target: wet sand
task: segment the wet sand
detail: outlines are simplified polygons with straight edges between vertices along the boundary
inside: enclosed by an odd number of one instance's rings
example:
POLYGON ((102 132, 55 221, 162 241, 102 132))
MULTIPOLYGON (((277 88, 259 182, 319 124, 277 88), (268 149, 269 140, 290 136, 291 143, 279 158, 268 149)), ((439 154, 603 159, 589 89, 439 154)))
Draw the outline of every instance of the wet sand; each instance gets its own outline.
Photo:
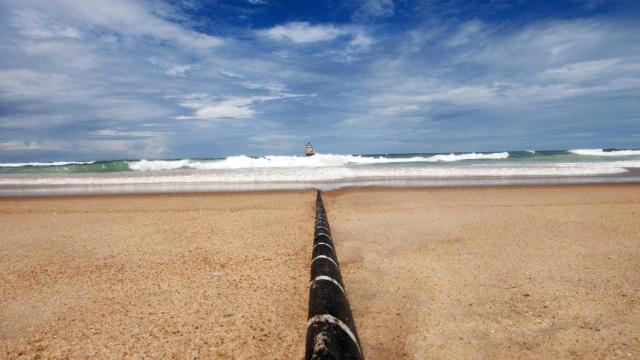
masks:
POLYGON ((313 228, 315 192, 307 192, 81 197, 37 199, 0 199, 0 352, 0 358, 112 358, 135 357, 158 358, 303 358, 306 327, 309 258, 313 228))
POLYGON ((325 194, 324 198, 347 289, 361 340, 368 359, 406 358, 410 359, 541 358, 640 358, 640 185, 598 185, 593 186, 496 187, 484 188, 343 190, 325 194))
MULTIPOLYGON (((640 358, 640 185, 573 186, 406 189, 353 189, 328 192, 323 195, 358 331, 368 359, 415 358, 640 358)), ((308 295, 308 276, 313 228, 315 192, 279 192, 0 199, 0 358, 100 357, 299 359, 303 357, 308 295)))

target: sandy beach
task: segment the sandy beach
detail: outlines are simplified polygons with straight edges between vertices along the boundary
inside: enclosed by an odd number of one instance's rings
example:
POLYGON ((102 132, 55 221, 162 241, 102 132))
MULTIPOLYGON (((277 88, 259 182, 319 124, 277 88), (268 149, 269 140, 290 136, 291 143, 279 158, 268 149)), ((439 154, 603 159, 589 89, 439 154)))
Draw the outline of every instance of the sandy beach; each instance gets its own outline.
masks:
MULTIPOLYGON (((328 192, 323 195, 359 335, 368 359, 411 358, 637 358, 640 354, 640 185, 592 185, 588 186, 551 186, 419 189, 351 189, 328 192)), ((260 358, 298 359, 303 357, 315 198, 314 191, 0 199, 0 354, 7 358, 87 357, 260 358)))
POLYGON ((367 359, 407 358, 411 359, 530 358, 639 358, 640 351, 640 185, 602 185, 596 186, 415 189, 356 191, 348 190, 325 194, 325 199, 349 297, 367 359))
POLYGON ((112 358, 135 357, 160 358, 302 358, 307 310, 309 255, 311 248, 314 191, 303 192, 140 196, 118 196, 0 200, 0 352, 2 358, 67 358, 112 358))

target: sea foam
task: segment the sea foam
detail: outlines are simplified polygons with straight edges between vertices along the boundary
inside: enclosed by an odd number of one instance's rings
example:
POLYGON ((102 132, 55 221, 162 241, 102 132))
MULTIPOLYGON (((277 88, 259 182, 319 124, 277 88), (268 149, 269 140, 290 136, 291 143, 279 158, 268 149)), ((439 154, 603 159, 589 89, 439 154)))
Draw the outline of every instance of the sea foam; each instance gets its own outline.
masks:
POLYGON ((69 161, 67 162, 62 161, 58 162, 40 162, 18 163, 0 163, 0 167, 20 167, 35 166, 39 167, 54 166, 77 165, 91 164, 95 163, 94 161, 84 162, 69 161))
POLYGON ((472 164, 467 166, 419 167, 394 166, 381 168, 362 167, 284 168, 266 169, 262 168, 197 171, 157 173, 113 173, 106 176, 87 176, 83 174, 69 174, 65 176, 11 177, 0 177, 0 185, 103 185, 181 183, 271 183, 300 182, 335 182, 357 180, 429 179, 494 177, 495 178, 522 177, 556 177, 622 174, 628 172, 627 168, 640 168, 640 161, 615 161, 599 163, 571 163, 506 165, 472 164))
POLYGON ((508 151, 498 153, 483 153, 443 154, 428 156, 419 156, 403 158, 386 157, 382 156, 374 157, 351 155, 317 154, 311 157, 289 156, 267 156, 255 158, 243 155, 235 156, 217 160, 195 160, 191 159, 173 160, 142 160, 128 162, 129 169, 136 171, 150 171, 184 169, 214 170, 264 168, 305 168, 328 167, 337 167, 351 165, 360 165, 394 163, 429 162, 451 162, 467 160, 478 160, 482 159, 491 160, 505 159, 509 157, 508 151))
POLYGON ((606 151, 603 149, 573 149, 568 152, 579 155, 594 156, 629 156, 640 155, 640 150, 616 150, 606 151))

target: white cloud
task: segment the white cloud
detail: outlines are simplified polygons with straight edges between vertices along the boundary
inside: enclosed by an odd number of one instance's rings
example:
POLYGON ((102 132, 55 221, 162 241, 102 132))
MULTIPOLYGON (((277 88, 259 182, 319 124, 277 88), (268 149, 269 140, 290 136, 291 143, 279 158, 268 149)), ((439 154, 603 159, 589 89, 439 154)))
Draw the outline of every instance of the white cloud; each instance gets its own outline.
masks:
POLYGON ((387 116, 392 115, 400 115, 406 113, 412 113, 429 110, 433 106, 439 106, 443 104, 453 104, 466 106, 471 105, 483 105, 490 104, 499 99, 503 101, 507 100, 502 98, 498 87, 482 85, 462 85, 462 86, 443 84, 439 84, 431 80, 418 80, 404 82, 401 87, 390 87, 385 93, 370 98, 371 114, 378 114, 387 116))
POLYGON ((247 2, 253 5, 264 5, 268 3, 268 1, 264 0, 247 0, 247 2))
POLYGON ((14 49, 18 52, 27 56, 37 63, 37 60, 44 59, 48 62, 47 66, 37 67, 37 69, 46 72, 56 71, 63 68, 69 69, 74 72, 82 70, 97 69, 103 70, 102 66, 108 59, 94 51, 91 47, 92 40, 85 37, 81 39, 63 39, 59 38, 41 39, 34 39, 32 38, 21 40, 20 47, 14 49))
POLYGON ((170 66, 166 71, 166 74, 170 76, 185 76, 186 73, 193 70, 197 68, 197 65, 193 64, 187 64, 181 65, 178 64, 170 66))
POLYGON ((208 105, 196 110, 195 118, 200 119, 217 119, 230 118, 239 119, 250 118, 254 116, 255 111, 249 107, 254 103, 253 99, 240 98, 236 98, 219 102, 213 105, 208 105))
POLYGON ((280 94, 284 94, 287 92, 287 88, 285 84, 275 81, 262 82, 254 81, 244 81, 241 85, 248 89, 257 90, 266 90, 272 93, 280 94))
POLYGON ((477 38, 484 36, 484 27, 483 23, 479 20, 473 20, 464 23, 460 25, 456 31, 444 44, 448 47, 454 47, 464 45, 477 38))
POLYGON ((13 11, 10 23, 13 27, 17 28, 23 36, 31 38, 47 39, 48 38, 71 38, 76 39, 81 37, 81 32, 75 28, 61 24, 42 13, 32 10, 25 9, 13 11))
POLYGON ((166 75, 176 77, 184 77, 188 71, 192 71, 198 68, 198 64, 175 64, 153 57, 148 59, 151 63, 159 67, 164 70, 166 75))
POLYGON ((126 131, 115 129, 102 129, 94 132, 95 136, 110 137, 152 137, 161 135, 161 132, 143 131, 126 131))
POLYGON ((350 42, 350 44, 353 48, 358 49, 369 49, 371 45, 373 45, 374 42, 372 38, 365 34, 361 32, 357 32, 353 38, 350 42))
POLYGON ((204 120, 229 119, 242 119, 254 117, 255 111, 250 107, 260 99, 253 97, 233 97, 216 101, 205 94, 192 94, 183 97, 179 103, 182 107, 194 110, 193 115, 179 116, 175 118, 179 120, 191 120, 195 119, 204 120))
POLYGON ((425 25, 420 26, 407 32, 407 36, 405 41, 402 45, 407 53, 417 52, 421 51, 424 47, 438 42, 438 41, 445 36, 443 34, 446 30, 445 26, 429 24, 429 26, 425 25))
POLYGON ((560 66, 575 62, 588 61, 599 58, 606 54, 610 58, 612 53, 621 52, 623 43, 628 42, 630 33, 609 24, 590 20, 575 20, 538 23, 516 32, 491 37, 491 41, 475 44, 465 54, 465 61, 481 62, 493 66, 500 66, 524 69, 523 73, 536 72, 545 70, 551 66, 560 66))
POLYGON ((36 150, 61 150, 67 148, 67 144, 63 142, 55 141, 37 141, 27 142, 20 140, 8 140, 10 141, 0 142, 0 150, 13 151, 36 150))
POLYGON ((270 94, 261 96, 235 96, 223 98, 216 98, 212 97, 207 94, 197 93, 179 97, 179 106, 193 110, 193 114, 189 115, 184 115, 176 117, 177 120, 192 120, 196 119, 203 120, 232 119, 245 119, 254 117, 256 113, 255 106, 264 102, 273 101, 302 96, 302 95, 287 93, 285 87, 278 85, 272 88, 266 87, 262 84, 256 84, 255 89, 270 90, 270 94))
POLYGON ((375 42, 374 39, 360 30, 352 29, 352 38, 343 48, 333 49, 318 54, 318 56, 327 58, 333 61, 346 63, 361 59, 360 55, 370 51, 375 42))
MULTIPOLYGON (((345 62, 350 62, 358 59, 360 54, 369 52, 375 41, 368 33, 367 28, 360 26, 338 26, 330 24, 320 25, 312 25, 307 22, 291 22, 283 25, 278 25, 272 28, 258 31, 258 34, 265 36, 271 39, 283 41, 290 41, 297 44, 305 44, 323 42, 334 40, 342 40, 335 47, 316 53, 315 56, 327 58, 332 61, 345 62)), ((290 55, 289 51, 281 51, 275 53, 282 58, 288 58, 290 55)))
POLYGON ((74 93, 78 90, 68 76, 52 73, 42 73, 27 69, 12 69, 10 70, 0 70, 0 94, 10 97, 20 98, 45 97, 59 94, 63 92, 67 94, 74 93))
POLYGON ((640 67, 640 63, 626 62, 623 58, 618 57, 599 60, 585 61, 567 64, 560 67, 552 68, 546 70, 542 72, 542 76, 546 77, 559 79, 567 81, 582 81, 615 74, 639 75, 640 67))
POLYGON ((545 84, 527 83, 505 83, 497 82, 474 85, 465 85, 446 83, 438 83, 437 81, 417 79, 404 81, 401 86, 389 86, 383 94, 370 97, 368 101, 370 110, 369 114, 375 116, 398 116, 407 115, 418 112, 425 113, 434 109, 449 106, 454 106, 459 109, 468 108, 483 109, 487 111, 503 108, 522 108, 528 105, 601 94, 612 94, 616 92, 628 92, 640 88, 640 75, 627 78, 615 78, 602 83, 584 86, 568 83, 545 84))
POLYGON ((362 19, 380 17, 388 17, 393 15, 395 11, 395 8, 393 0, 363 0, 361 4, 359 9, 355 12, 354 17, 356 19, 362 19))
MULTIPOLYGON (((171 41, 181 45, 197 49, 208 49, 222 44, 223 40, 217 37, 193 31, 155 15, 151 9, 145 6, 145 3, 125 0, 113 0, 109 1, 95 0, 85 0, 81 1, 71 0, 34 0, 30 2, 30 6, 50 15, 55 15, 56 20, 64 19, 81 24, 95 26, 107 29, 115 33, 136 36, 148 36, 158 40, 171 41)), ((14 1, 18 7, 25 6, 21 1, 14 1)))
MULTIPOLYGON (((192 154, 216 141, 216 152, 237 153, 238 139, 244 139, 259 152, 273 141, 287 141, 276 137, 262 143, 256 134, 298 134, 311 131, 341 139, 394 132, 398 141, 411 145, 413 136, 430 125, 446 134, 448 123, 470 119, 474 124, 507 118, 513 122, 534 124, 536 115, 561 118, 567 113, 567 122, 584 123, 600 116, 610 123, 637 110, 640 79, 636 23, 618 23, 606 17, 520 24, 472 21, 460 24, 454 19, 430 19, 411 31, 393 21, 325 24, 304 22, 286 23, 246 36, 246 27, 225 29, 226 34, 238 34, 217 51, 201 51, 223 39, 195 32, 189 26, 199 20, 180 12, 184 5, 169 5, 166 12, 157 11, 158 4, 167 4, 165 0, 138 1, 2 0, 0 44, 6 59, 0 69, 0 128, 3 134, 0 149, 30 149, 55 148, 41 139, 64 140, 68 154, 90 157, 99 150, 121 159, 125 153, 137 158, 146 147, 148 155, 167 149, 158 138, 165 138, 177 155, 192 154), (353 124, 347 134, 338 124, 340 119, 362 119, 361 123, 353 124), (301 93, 317 92, 294 101, 286 85, 301 93), (578 113, 601 106, 594 115, 578 113), (22 26, 14 21, 24 18, 22 26)), ((380 1, 360 1, 370 9, 368 17, 387 16, 393 12, 380 1)), ((336 142, 336 151, 346 150, 353 142, 336 142)), ((5 159, 21 155, 6 151, 5 159)), ((258 12, 245 2, 244 10, 258 12)))
MULTIPOLYGON (((513 111, 533 106, 557 109, 555 114, 570 113, 574 104, 596 102, 606 98, 618 100, 623 93, 625 97, 637 96, 640 82, 640 65, 636 51, 628 46, 634 37, 632 30, 626 31, 611 24, 585 20, 548 22, 533 24, 518 31, 502 32, 476 20, 461 24, 450 37, 437 36, 429 38, 430 43, 416 43, 416 38, 422 39, 422 31, 416 31, 416 36, 409 36, 394 55, 394 61, 378 61, 372 66, 370 79, 366 80, 369 95, 363 106, 369 110, 369 117, 400 117, 405 121, 413 117, 425 119, 440 114, 462 114, 475 111, 484 114, 513 111), (417 52, 429 57, 434 49, 442 52, 436 61, 418 61, 412 53, 417 52)), ((436 25, 433 35, 442 32, 436 25)))
POLYGON ((221 74, 231 78, 240 78, 240 79, 244 78, 244 75, 235 73, 233 72, 220 69, 217 71, 221 74))
POLYGON ((272 39, 277 40, 287 40, 304 44, 332 40, 338 37, 349 33, 350 31, 345 28, 339 27, 332 25, 312 25, 308 22, 290 22, 283 25, 278 25, 271 28, 259 31, 259 33, 272 39))

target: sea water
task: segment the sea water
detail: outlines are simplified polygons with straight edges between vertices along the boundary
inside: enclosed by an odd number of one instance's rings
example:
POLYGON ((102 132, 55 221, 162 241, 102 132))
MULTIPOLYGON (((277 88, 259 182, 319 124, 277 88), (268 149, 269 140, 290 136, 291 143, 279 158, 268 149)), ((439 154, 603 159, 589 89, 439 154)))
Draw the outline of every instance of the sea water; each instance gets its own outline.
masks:
POLYGON ((320 154, 311 157, 299 156, 247 156, 243 155, 218 158, 156 160, 143 159, 81 162, 75 161, 62 162, 0 163, 0 196, 68 194, 169 192, 262 190, 281 189, 305 189, 309 188, 332 189, 349 186, 442 186, 618 182, 640 182, 640 150, 600 149, 575 149, 555 151, 520 151, 453 153, 381 154, 362 155, 320 154))

